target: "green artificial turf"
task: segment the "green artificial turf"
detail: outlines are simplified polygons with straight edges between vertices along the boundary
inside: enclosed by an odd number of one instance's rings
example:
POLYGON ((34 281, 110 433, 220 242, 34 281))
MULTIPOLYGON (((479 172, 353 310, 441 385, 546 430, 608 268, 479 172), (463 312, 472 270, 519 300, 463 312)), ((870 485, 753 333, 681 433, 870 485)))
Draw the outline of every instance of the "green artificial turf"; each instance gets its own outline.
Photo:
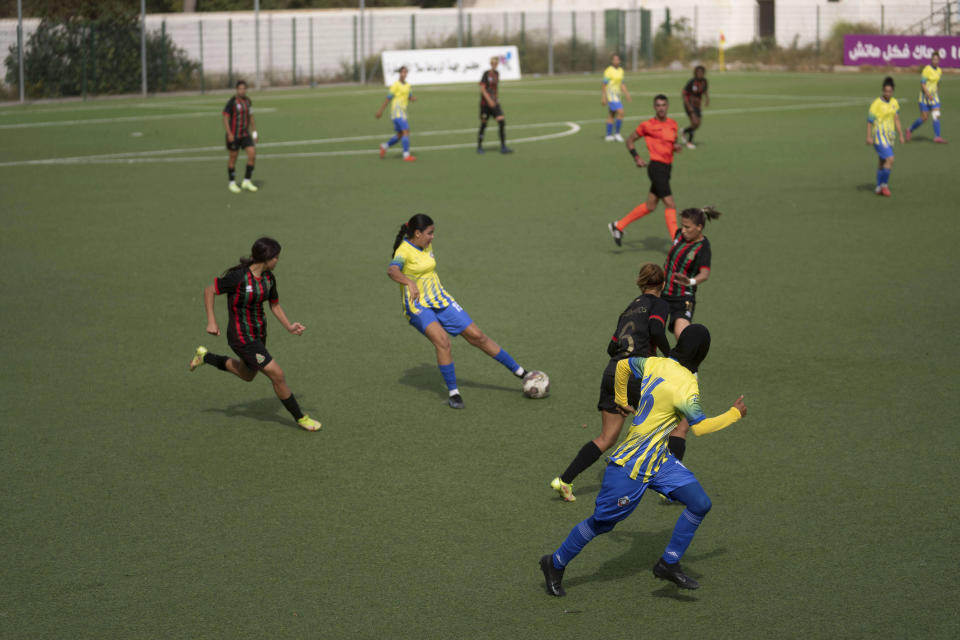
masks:
MULTIPOLYGON (((496 127, 487 128, 488 154, 473 153, 479 93, 475 86, 417 87, 410 114, 415 165, 376 157, 376 145, 390 136, 389 121, 372 118, 386 91, 376 86, 251 93, 261 139, 254 195, 227 192, 220 110, 228 94, 3 108, 0 112, 0 244, 7 301, 2 312, 0 477, 0 636, 7 638, 497 638, 703 637, 948 638, 960 636, 956 581, 958 532, 957 331, 956 145, 933 145, 929 122, 896 155, 889 200, 872 194, 877 157, 864 142, 866 109, 880 91, 881 74, 710 73, 712 99, 693 150, 677 156, 672 183, 679 208, 715 204, 724 216, 705 228, 713 249, 712 276, 699 292, 695 319, 711 328, 714 343, 700 376, 704 407, 712 416, 745 393, 750 415, 730 429, 688 442, 686 459, 714 503, 682 563, 703 587, 683 593, 650 574, 681 510, 648 497, 630 518, 590 544, 566 569, 567 598, 547 597, 537 562, 590 513, 604 470, 600 462, 576 480, 576 503, 562 503, 547 484, 600 429, 596 405, 605 347, 643 261, 663 262, 668 244, 661 208, 629 228, 619 249, 604 228, 644 199, 649 182, 620 144, 604 143, 599 77, 573 76, 504 83, 500 93, 514 155, 496 154, 496 127), (308 327, 298 339, 272 321, 269 347, 305 410, 325 424, 318 434, 298 430, 262 377, 248 384, 208 366, 190 375, 186 365, 198 343, 227 354, 226 338, 206 336, 201 290, 266 233, 283 243, 277 286, 288 317, 308 327), (426 212, 437 221, 435 248, 441 281, 486 332, 525 366, 549 373, 553 391, 547 400, 527 400, 504 368, 457 338, 453 350, 466 411, 449 410, 431 345, 402 318, 398 287, 385 276, 396 229, 414 212, 426 212)), ((673 98, 672 115, 685 127, 679 93, 687 74, 629 74, 626 132, 652 113, 651 97, 662 90, 673 98)), ((942 86, 944 136, 960 144, 960 91, 949 77, 942 86)), ((896 75, 905 128, 916 116, 917 75, 896 75)))

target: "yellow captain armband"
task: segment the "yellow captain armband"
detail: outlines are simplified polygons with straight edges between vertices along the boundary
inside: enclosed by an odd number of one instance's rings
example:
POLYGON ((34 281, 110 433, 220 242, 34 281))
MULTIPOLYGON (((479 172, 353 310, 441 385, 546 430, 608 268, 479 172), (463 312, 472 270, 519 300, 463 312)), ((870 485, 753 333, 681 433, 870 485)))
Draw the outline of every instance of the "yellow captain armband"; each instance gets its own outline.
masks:
POLYGON ((696 436, 708 434, 726 428, 741 419, 740 411, 736 407, 731 407, 727 412, 711 418, 706 419, 692 426, 691 429, 696 436))

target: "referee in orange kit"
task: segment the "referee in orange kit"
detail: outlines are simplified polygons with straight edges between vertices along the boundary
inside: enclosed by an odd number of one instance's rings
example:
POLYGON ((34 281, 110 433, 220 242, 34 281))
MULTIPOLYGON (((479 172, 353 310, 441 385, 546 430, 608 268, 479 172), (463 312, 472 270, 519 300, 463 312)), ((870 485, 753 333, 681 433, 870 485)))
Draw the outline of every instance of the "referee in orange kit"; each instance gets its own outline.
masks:
POLYGON ((633 209, 629 214, 617 221, 608 223, 608 228, 617 246, 621 245, 624 230, 629 224, 653 211, 662 198, 666 206, 665 217, 667 226, 671 239, 675 236, 678 228, 676 217, 676 207, 669 183, 674 153, 682 151, 678 138, 678 124, 667 116, 668 98, 660 93, 654 99, 655 117, 641 123, 626 141, 626 146, 638 167, 646 166, 651 185, 646 202, 633 209), (645 163, 636 150, 635 143, 641 136, 645 140, 650 159, 649 163, 645 163))

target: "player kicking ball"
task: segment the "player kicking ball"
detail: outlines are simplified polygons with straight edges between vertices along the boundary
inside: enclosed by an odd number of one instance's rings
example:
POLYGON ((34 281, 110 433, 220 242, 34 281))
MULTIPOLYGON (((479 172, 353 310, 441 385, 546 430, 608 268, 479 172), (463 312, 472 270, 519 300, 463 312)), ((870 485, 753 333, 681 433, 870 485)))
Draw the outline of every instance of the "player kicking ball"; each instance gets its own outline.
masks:
POLYGON ((231 192, 239 194, 244 190, 255 192, 259 190, 250 179, 255 167, 256 150, 255 146, 258 136, 252 109, 252 101, 246 96, 247 84, 244 80, 239 80, 236 85, 236 94, 228 100, 222 112, 224 127, 226 131, 226 147, 228 151, 228 187, 231 192), (244 149, 247 157, 245 177, 241 184, 237 185, 235 179, 235 170, 239 149, 244 149))

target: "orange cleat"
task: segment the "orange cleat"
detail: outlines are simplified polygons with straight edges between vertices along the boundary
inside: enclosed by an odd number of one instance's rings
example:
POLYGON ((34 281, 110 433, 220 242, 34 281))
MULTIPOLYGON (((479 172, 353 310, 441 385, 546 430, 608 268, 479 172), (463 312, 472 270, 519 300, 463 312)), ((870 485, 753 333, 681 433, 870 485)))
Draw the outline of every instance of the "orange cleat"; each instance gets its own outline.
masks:
POLYGON ((880 195, 887 197, 891 197, 892 194, 887 186, 883 186, 880 191, 880 195))
POLYGON ((379 148, 379 155, 380 159, 384 159, 386 152, 386 147, 381 144, 379 148))
POLYGON ((912 132, 909 128, 905 133, 905 138, 906 142, 910 142, 912 137, 912 132))
POLYGON ((936 143, 941 144, 945 144, 948 142, 943 138, 939 136, 938 136, 934 138, 933 142, 936 143))
POLYGON ((418 159, 414 156, 410 155, 403 158, 404 163, 405 162, 414 162, 418 159))

